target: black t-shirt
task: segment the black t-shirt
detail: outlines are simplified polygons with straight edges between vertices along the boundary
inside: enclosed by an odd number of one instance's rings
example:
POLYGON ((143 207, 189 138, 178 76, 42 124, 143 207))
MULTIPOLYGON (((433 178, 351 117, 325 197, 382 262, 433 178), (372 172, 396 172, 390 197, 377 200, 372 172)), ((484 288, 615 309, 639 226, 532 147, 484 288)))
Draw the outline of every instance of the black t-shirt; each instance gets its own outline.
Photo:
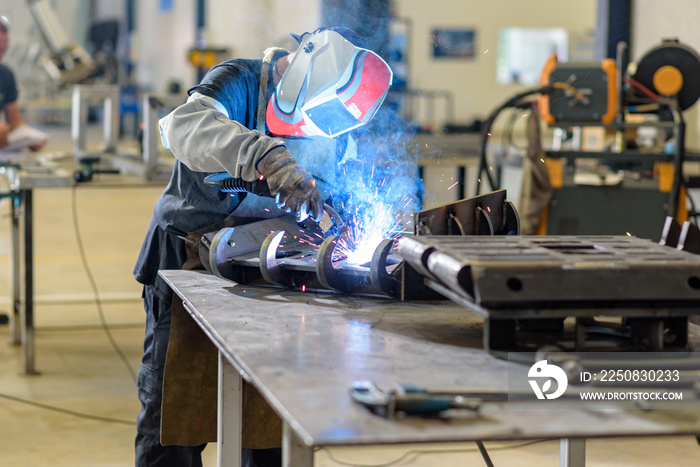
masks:
POLYGON ((0 110, 4 108, 5 105, 16 101, 18 96, 15 78, 13 73, 7 66, 0 64, 0 110))

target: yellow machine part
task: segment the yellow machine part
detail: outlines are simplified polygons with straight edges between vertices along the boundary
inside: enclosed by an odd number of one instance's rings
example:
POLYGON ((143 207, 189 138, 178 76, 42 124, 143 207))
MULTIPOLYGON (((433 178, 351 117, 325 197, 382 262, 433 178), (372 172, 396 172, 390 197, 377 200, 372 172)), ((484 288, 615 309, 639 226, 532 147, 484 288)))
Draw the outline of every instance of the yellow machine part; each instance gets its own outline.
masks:
POLYGON ((666 96, 672 96, 678 94, 682 88, 684 82, 682 73, 675 66, 667 65, 658 69, 653 76, 653 82, 654 86, 659 93, 666 96))
MULTIPOLYGON (((600 68, 604 71, 607 76, 607 108, 605 113, 600 118, 601 124, 609 124, 613 122, 617 113, 619 100, 617 87, 618 73, 615 61, 612 59, 603 59, 600 63, 600 68)), ((556 122, 556 118, 550 111, 550 96, 547 94, 542 94, 538 100, 539 104, 538 108, 541 118, 548 124, 553 126, 556 122)), ((553 84, 551 75, 557 68, 557 55, 551 55, 546 62, 541 73, 539 85, 543 86, 553 84)))
POLYGON ((189 62, 194 66, 198 68, 209 69, 221 62, 221 55, 222 51, 218 49, 192 49, 189 51, 188 58, 189 62))
MULTIPOLYGON (((700 55, 692 48, 676 40, 666 39, 659 45, 650 50, 638 60, 633 79, 638 83, 661 96, 672 97, 677 100, 680 110, 685 110, 691 107, 700 97, 700 55)), ((639 97, 649 97, 638 91, 639 97)))

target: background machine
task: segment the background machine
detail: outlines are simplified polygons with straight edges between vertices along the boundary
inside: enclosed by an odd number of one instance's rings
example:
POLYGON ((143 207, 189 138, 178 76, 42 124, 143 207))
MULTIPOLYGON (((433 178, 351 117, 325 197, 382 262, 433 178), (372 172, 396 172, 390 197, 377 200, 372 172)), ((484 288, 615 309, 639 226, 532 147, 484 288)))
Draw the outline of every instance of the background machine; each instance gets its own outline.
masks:
POLYGON ((537 199, 537 214, 541 219, 536 233, 568 235, 591 234, 630 235, 658 240, 666 215, 671 216, 682 222, 695 214, 686 188, 692 188, 684 170, 684 162, 698 158, 685 150, 686 126, 683 112, 692 107, 700 96, 700 56, 691 48, 676 40, 666 40, 642 56, 637 63, 629 63, 627 47, 624 43, 618 44, 616 60, 606 59, 598 63, 558 63, 553 55, 543 69, 539 88, 526 91, 510 99, 491 114, 482 131, 480 175, 494 189, 498 188, 500 178, 488 171, 487 143, 495 118, 506 108, 534 109, 555 132, 552 147, 531 158, 535 167, 526 165, 525 171, 537 171, 541 160, 547 168, 526 195, 537 199), (691 204, 690 213, 685 204, 691 204))

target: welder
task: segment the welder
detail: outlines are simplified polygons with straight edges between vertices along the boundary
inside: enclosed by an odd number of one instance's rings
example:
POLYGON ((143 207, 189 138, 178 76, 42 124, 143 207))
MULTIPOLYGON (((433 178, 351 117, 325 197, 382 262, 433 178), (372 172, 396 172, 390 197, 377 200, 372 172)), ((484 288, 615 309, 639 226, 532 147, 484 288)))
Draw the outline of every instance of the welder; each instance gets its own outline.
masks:
MULTIPOLYGON (((138 390, 142 408, 137 420, 136 465, 201 466, 201 452, 207 442, 216 440, 216 389, 217 353, 212 343, 188 316, 182 304, 156 272, 160 269, 201 269, 196 246, 202 234, 268 217, 294 215, 298 221, 321 220, 324 198, 314 178, 299 161, 304 160, 305 146, 319 140, 329 142, 368 122, 384 100, 393 76, 387 64, 375 53, 364 48, 364 39, 347 28, 330 28, 295 36, 299 46, 294 54, 278 48, 266 49, 263 59, 231 59, 216 66, 189 92, 187 102, 159 121, 163 143, 176 157, 171 179, 158 201, 133 274, 144 286, 143 297, 147 316, 143 358, 138 377, 138 390), (204 184, 204 178, 214 172, 225 172, 247 182, 266 180, 273 198, 263 198, 247 193, 230 196, 204 184)), ((243 385, 243 465, 281 465, 281 421, 251 386, 243 385)))

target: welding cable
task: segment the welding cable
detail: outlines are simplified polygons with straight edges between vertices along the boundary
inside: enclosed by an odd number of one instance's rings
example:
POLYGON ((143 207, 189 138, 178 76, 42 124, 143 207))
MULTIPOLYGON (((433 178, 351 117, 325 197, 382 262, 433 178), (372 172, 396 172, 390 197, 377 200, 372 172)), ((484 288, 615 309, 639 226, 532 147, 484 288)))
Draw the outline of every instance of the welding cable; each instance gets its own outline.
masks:
POLYGON ((99 318, 103 329, 110 343, 119 357, 123 362, 133 381, 136 383, 136 374, 130 363, 112 335, 110 328, 106 320, 102 306, 102 304, 96 282, 89 266, 83 244, 79 226, 77 211, 77 189, 73 185, 72 192, 72 209, 74 229, 82 263, 92 289, 96 304, 99 318))
POLYGON ((91 420, 133 426, 137 423, 133 420, 127 420, 91 415, 78 412, 49 405, 36 402, 10 395, 0 393, 0 398, 20 403, 34 407, 40 408, 68 415, 74 416, 91 420))
POLYGON ((647 96, 655 101, 660 101, 660 96, 652 91, 644 85, 634 79, 629 77, 625 77, 624 80, 627 83, 631 85, 647 96))
MULTIPOLYGON (((399 457, 387 463, 375 464, 360 464, 342 461, 334 457, 330 450, 325 447, 319 447, 316 451, 324 450, 332 461, 338 464, 351 467, 391 467, 396 465, 405 460, 410 456, 414 456, 413 460, 420 456, 428 454, 450 454, 473 453, 481 452, 479 448, 475 449, 437 449, 433 450, 427 449, 416 449, 407 451, 399 457)), ((559 440, 553 439, 543 439, 526 442, 514 445, 504 446, 489 447, 489 451, 504 451, 521 448, 545 442, 554 441, 559 440)))
POLYGON ((497 190, 499 185, 497 180, 495 180, 489 168, 487 157, 487 147, 491 129, 496 119, 503 110, 512 107, 518 107, 527 108, 531 107, 531 103, 527 98, 534 95, 551 93, 555 89, 553 85, 548 85, 542 87, 530 89, 514 95, 494 110, 485 121, 481 130, 481 140, 479 158, 479 166, 476 183, 476 195, 480 194, 481 177, 485 172, 491 191, 497 190))

